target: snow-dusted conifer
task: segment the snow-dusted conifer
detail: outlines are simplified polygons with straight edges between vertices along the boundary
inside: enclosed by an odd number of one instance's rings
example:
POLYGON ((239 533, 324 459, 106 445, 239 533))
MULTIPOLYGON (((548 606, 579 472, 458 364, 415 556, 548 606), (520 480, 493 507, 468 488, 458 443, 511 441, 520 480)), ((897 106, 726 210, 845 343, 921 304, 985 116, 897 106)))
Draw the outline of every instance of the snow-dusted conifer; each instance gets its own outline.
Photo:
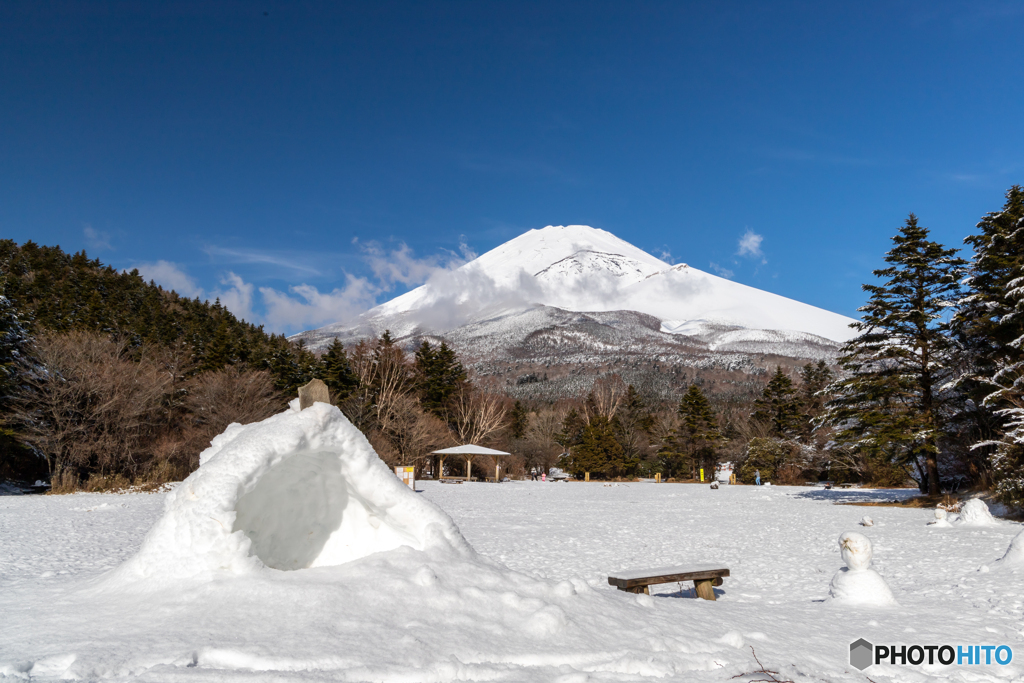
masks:
POLYGON ((831 398, 823 422, 837 427, 837 442, 849 444, 867 458, 883 465, 914 466, 930 494, 939 493, 938 442, 943 425, 943 385, 949 378, 948 362, 951 342, 942 319, 960 297, 959 278, 967 262, 955 256, 958 251, 928 240, 928 229, 920 225, 912 213, 893 240, 894 246, 885 257, 888 267, 874 271, 874 276, 886 279, 881 285, 863 284, 871 299, 862 309, 862 320, 852 325, 861 333, 844 346, 840 362, 847 375, 830 386, 831 398))
POLYGON ((977 225, 979 233, 965 239, 975 250, 967 281, 970 292, 963 300, 952 324, 965 355, 967 369, 961 384, 985 413, 976 416, 983 438, 974 448, 991 448, 990 462, 997 496, 1005 502, 1024 506, 1024 188, 1015 185, 1006 193, 1006 201, 1001 211, 989 213, 977 225))

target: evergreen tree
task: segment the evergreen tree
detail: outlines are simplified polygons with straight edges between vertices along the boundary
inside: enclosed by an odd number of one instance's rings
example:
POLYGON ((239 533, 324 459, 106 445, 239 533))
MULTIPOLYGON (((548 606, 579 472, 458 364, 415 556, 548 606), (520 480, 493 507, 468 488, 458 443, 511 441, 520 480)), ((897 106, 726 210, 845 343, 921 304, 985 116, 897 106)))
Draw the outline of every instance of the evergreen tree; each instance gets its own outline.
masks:
POLYGON ((422 406, 426 410, 438 416, 443 416, 452 399, 465 389, 468 383, 467 374, 453 349, 443 342, 435 350, 428 341, 424 340, 416 351, 415 358, 416 383, 422 406))
POLYGON ((4 409, 12 393, 18 385, 18 378, 22 370, 23 363, 28 360, 28 349, 31 339, 23 322, 17 310, 9 299, 0 293, 0 412, 4 409))
POLYGON ((973 424, 972 431, 980 442, 975 448, 976 453, 988 453, 997 496, 1005 502, 1024 507, 1024 188, 1015 185, 1006 193, 1006 201, 1001 211, 987 214, 976 226, 980 232, 964 239, 975 248, 967 282, 969 290, 951 324, 963 351, 964 369, 961 386, 973 401, 965 401, 960 415, 973 424))
POLYGON ((528 422, 528 412, 520 400, 516 400, 509 416, 509 425, 508 430, 510 438, 517 440, 525 438, 528 422))
POLYGON ((928 232, 912 213, 893 240, 894 246, 884 257, 889 266, 873 273, 886 281, 881 285, 863 285, 871 299, 862 309, 862 320, 852 325, 861 333, 843 347, 840 363, 848 375, 829 387, 834 397, 828 404, 824 421, 838 428, 837 441, 849 444, 864 455, 899 466, 917 468, 923 488, 933 495, 939 493, 938 443, 943 425, 942 402, 944 398, 938 388, 949 378, 948 361, 951 343, 942 323, 943 314, 959 299, 959 277, 967 263, 954 255, 958 251, 928 240, 928 232))
POLYGON ((588 472, 595 474, 601 474, 608 477, 627 474, 634 469, 637 463, 636 459, 627 459, 621 445, 615 437, 615 427, 613 421, 602 415, 595 415, 584 428, 581 435, 580 443, 572 448, 570 472, 578 478, 588 472))
POLYGON ((799 395, 801 408, 801 414, 799 434, 804 439, 810 441, 815 423, 823 411, 827 393, 825 389, 832 383, 834 375, 823 359, 815 365, 808 363, 801 370, 801 383, 799 395))
POLYGON ((754 419, 768 425, 771 435, 780 439, 785 439, 796 435, 801 429, 801 402, 800 397, 790 377, 783 372, 781 366, 777 366, 777 370, 765 387, 760 398, 754 401, 756 409, 753 415, 754 419))
POLYGON ((700 467, 712 473, 717 463, 716 446, 722 439, 715 413, 708 399, 696 384, 691 384, 679 404, 678 413, 682 423, 674 436, 681 451, 685 453, 691 470, 691 478, 695 478, 700 467))
POLYGON ((555 435, 555 441, 567 451, 577 444, 581 443, 583 432, 587 424, 587 422, 576 408, 571 408, 566 414, 562 420, 561 431, 555 435))
POLYGON ((648 455, 651 444, 652 431, 655 424, 655 420, 641 395, 633 385, 628 385, 625 396, 616 414, 614 422, 616 426, 616 439, 623 448, 626 458, 631 461, 635 459, 638 463, 648 455))
POLYGON ((329 389, 332 400, 337 404, 349 397, 358 387, 359 383, 358 379, 352 370, 350 362, 343 345, 338 339, 334 338, 330 346, 321 359, 323 380, 329 389))

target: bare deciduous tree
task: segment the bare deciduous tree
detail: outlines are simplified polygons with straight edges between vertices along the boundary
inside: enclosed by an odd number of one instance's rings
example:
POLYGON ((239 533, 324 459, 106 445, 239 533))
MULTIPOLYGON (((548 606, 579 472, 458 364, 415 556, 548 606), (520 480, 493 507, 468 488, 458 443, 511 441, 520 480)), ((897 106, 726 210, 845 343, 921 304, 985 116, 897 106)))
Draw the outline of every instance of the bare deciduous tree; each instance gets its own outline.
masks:
POLYGON ((480 444, 503 428, 507 411, 507 397, 482 391, 471 391, 467 390, 462 392, 454 402, 451 410, 450 421, 459 440, 465 444, 480 444))
POLYGON ((33 353, 39 364, 28 369, 24 388, 16 398, 11 420, 19 426, 22 437, 46 457, 52 480, 71 477, 76 481, 88 473, 136 475, 149 457, 147 445, 164 421, 164 399, 172 380, 145 349, 135 352, 136 358, 130 358, 126 344, 97 333, 85 332, 43 333, 37 337, 33 353))

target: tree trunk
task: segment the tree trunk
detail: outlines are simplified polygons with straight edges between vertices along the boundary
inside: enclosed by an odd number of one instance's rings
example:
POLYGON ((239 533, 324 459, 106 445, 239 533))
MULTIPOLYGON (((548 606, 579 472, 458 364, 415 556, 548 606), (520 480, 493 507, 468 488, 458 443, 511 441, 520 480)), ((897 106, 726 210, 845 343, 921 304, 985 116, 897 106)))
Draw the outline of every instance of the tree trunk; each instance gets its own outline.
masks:
POLYGON ((937 496, 940 492, 939 481, 939 475, 937 463, 937 456, 934 451, 930 451, 926 457, 926 468, 928 479, 928 491, 929 495, 937 496))

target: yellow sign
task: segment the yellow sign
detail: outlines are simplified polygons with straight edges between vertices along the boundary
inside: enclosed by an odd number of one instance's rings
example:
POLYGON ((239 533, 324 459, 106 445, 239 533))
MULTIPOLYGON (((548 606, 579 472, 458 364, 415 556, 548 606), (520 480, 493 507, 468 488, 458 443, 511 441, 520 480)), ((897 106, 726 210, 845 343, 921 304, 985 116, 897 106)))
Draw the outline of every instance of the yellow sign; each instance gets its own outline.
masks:
POLYGON ((397 476, 407 485, 415 491, 415 468, 411 466, 397 466, 394 468, 396 476, 397 476))
POLYGON ((700 470, 700 481, 703 482, 704 482, 704 470, 702 467, 700 470))

